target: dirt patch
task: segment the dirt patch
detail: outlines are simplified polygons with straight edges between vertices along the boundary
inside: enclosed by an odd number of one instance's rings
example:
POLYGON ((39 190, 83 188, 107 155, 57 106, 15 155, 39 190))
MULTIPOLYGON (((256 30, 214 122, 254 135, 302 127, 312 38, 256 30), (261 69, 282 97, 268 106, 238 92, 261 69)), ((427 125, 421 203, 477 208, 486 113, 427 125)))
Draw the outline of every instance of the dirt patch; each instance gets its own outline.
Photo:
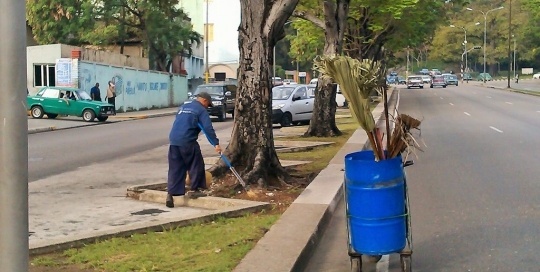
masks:
POLYGON ((274 210, 282 212, 294 201, 311 182, 315 178, 318 173, 300 174, 294 167, 287 169, 290 177, 287 181, 288 184, 283 184, 279 186, 271 186, 266 188, 262 188, 255 185, 249 185, 247 191, 241 186, 235 176, 229 173, 222 177, 218 180, 213 182, 209 189, 209 195, 219 197, 265 202, 271 203, 274 210))

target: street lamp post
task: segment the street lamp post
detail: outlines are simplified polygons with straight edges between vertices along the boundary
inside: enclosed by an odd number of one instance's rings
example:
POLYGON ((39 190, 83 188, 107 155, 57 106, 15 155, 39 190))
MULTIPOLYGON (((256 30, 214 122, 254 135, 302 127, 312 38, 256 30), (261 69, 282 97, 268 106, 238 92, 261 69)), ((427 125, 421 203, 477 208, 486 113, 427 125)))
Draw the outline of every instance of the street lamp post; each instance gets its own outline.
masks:
POLYGON ((513 65, 514 75, 514 79, 516 76, 516 39, 513 34, 512 37, 514 37, 514 42, 513 59, 513 65))
POLYGON ((209 56, 208 58, 209 50, 209 1, 211 0, 206 0, 206 21, 205 38, 206 44, 205 53, 205 83, 208 84, 209 80, 209 56))
MULTIPOLYGON (((484 18, 484 37, 483 56, 483 81, 485 84, 486 80, 486 47, 487 27, 487 16, 490 12, 502 9, 505 7, 501 6, 500 7, 489 10, 487 12, 481 11, 479 11, 483 14, 484 18)), ((466 10, 473 11, 473 9, 471 8, 466 8, 466 10)))
MULTIPOLYGON (((467 31, 465 27, 460 26, 456 26, 452 24, 450 27, 455 28, 461 28, 464 32, 464 40, 463 44, 464 46, 464 50, 462 56, 462 61, 461 59, 462 65, 462 73, 466 73, 468 70, 468 61, 467 52, 468 54, 467 45, 467 31), (464 61, 463 59, 463 55, 465 59, 464 61), (463 65, 463 64, 465 64, 464 68, 463 65)), ((479 26, 480 22, 478 22, 474 24, 479 26)))

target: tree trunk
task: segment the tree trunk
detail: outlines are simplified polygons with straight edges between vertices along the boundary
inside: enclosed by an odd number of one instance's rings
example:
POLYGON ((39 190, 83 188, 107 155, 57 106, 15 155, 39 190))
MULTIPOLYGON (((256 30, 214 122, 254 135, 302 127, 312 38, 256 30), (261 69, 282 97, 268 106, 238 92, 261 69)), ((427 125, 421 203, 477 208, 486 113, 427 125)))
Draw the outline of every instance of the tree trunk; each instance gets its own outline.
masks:
MULTIPOLYGON (((337 105, 336 100, 336 95, 337 87, 329 80, 324 80, 319 78, 315 95, 315 100, 313 112, 309 127, 304 136, 327 137, 334 136, 338 136, 342 134, 336 125, 335 118, 336 109, 337 105)), ((323 54, 327 56, 332 55, 340 54, 344 34, 346 18, 349 10, 349 0, 337 0, 337 5, 329 1, 324 1, 324 14, 325 20, 324 24, 325 30, 325 44, 323 54)))
MULTIPOLYGON (((249 184, 257 184, 261 186, 274 185, 285 181, 288 177, 277 156, 274 145, 272 122, 272 107, 270 78, 269 74, 271 70, 269 59, 273 47, 283 33, 283 25, 290 16, 299 0, 284 0, 280 1, 268 0, 243 0, 241 4, 241 22, 239 28, 239 49, 240 53, 238 75, 239 84, 236 100, 234 125, 229 145, 224 153, 239 171, 245 182, 249 184)), ((214 176, 220 176, 228 169, 222 162, 213 166, 210 170, 214 176)))

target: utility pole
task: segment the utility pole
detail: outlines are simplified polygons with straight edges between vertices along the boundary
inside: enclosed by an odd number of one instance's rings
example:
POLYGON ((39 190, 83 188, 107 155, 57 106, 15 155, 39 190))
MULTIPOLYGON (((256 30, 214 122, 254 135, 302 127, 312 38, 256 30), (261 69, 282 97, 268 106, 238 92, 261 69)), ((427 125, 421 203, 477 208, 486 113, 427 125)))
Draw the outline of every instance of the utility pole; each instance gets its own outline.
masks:
POLYGON ((206 0, 206 19, 205 38, 206 43, 205 54, 205 83, 208 84, 209 80, 209 63, 208 65, 209 57, 208 58, 209 50, 209 1, 211 0, 206 0))
POLYGON ((0 80, 3 84, 3 88, 0 92, 0 271, 13 272, 23 272, 28 271, 29 256, 28 189, 28 132, 25 88, 26 90, 26 40, 25 1, 15 0, 0 0, 0 9, 4 11, 0 19, 0 36, 3 40, 0 44, 0 80))
POLYGON ((514 46, 513 59, 514 75, 514 79, 516 76, 517 69, 516 64, 516 38, 512 35, 514 39, 514 46))
POLYGON ((508 38, 508 69, 507 78, 508 76, 507 83, 507 88, 510 88, 510 80, 512 63, 511 60, 512 60, 511 55, 511 35, 512 31, 511 27, 512 9, 512 1, 510 0, 509 3, 509 19, 508 38))

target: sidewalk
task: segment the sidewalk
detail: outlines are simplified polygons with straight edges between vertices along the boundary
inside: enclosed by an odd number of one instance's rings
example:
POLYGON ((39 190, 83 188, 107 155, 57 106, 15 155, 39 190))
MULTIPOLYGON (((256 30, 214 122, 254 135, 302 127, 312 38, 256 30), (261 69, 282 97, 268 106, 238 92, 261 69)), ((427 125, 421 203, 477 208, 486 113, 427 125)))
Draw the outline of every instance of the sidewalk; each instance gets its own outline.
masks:
MULTIPOLYGON (((118 236, 128 236, 136 232, 143 232, 184 225, 198 218, 209 219, 223 212, 234 212, 235 208, 226 205, 212 209, 204 208, 195 203, 168 209, 161 203, 144 202, 126 198, 126 189, 131 186, 166 182, 167 168, 167 145, 112 162, 89 165, 76 170, 36 181, 29 184, 30 254, 39 254, 76 246, 102 239, 118 236)), ((365 132, 359 128, 324 169, 285 212, 278 221, 247 255, 235 269, 236 271, 276 271, 302 271, 310 257, 331 217, 342 194, 344 158, 347 153, 363 150, 367 140, 365 132)), ((176 107, 135 113, 120 113, 106 123, 176 114, 176 107)), ((68 128, 61 126, 47 128, 47 124, 41 126, 31 122, 29 117, 29 132, 36 133, 42 131, 68 128)), ((264 207, 265 203, 238 203, 241 209, 254 210, 264 207)), ((62 120, 73 126, 95 125, 99 122, 87 123, 69 118, 63 118, 54 121, 62 120)), ((381 120, 384 107, 380 103, 372 112, 376 120, 381 120)), ((205 159, 212 149, 207 143, 200 141, 205 159)), ((396 101, 397 92, 390 92, 389 96, 396 101)), ((212 158, 208 159, 209 166, 212 158)))

